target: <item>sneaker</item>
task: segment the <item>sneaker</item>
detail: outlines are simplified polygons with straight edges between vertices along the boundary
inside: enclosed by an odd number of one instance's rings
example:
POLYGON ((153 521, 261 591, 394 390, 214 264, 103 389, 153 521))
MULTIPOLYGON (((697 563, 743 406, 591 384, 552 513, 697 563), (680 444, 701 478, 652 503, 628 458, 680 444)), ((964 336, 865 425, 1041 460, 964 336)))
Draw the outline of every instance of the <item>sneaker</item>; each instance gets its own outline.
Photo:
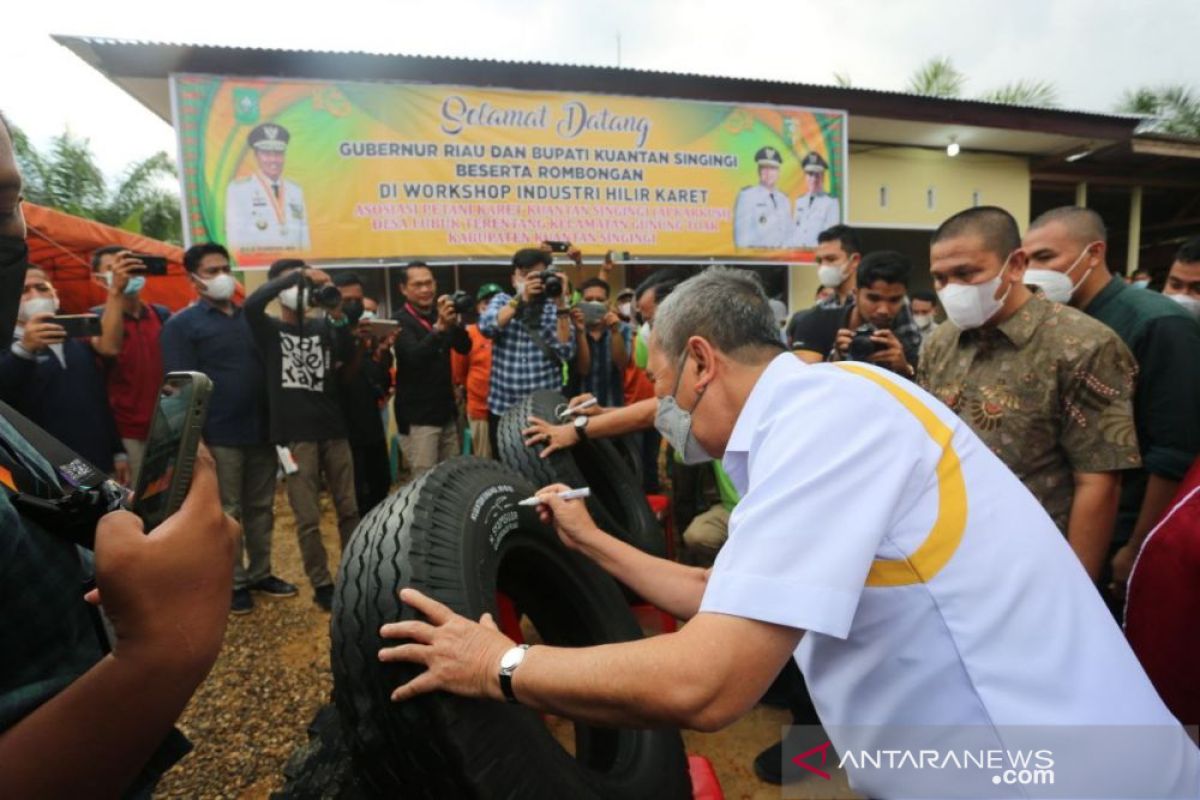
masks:
POLYGON ((248 614, 253 610, 254 602, 248 588, 233 589, 231 607, 231 613, 235 615, 243 615, 248 614))
POLYGON ((298 594, 298 590, 296 586, 285 581, 273 575, 271 575, 249 586, 250 590, 266 594, 275 597, 290 597, 298 594))
POLYGON ((331 612, 332 608, 334 586, 332 584, 318 587, 314 591, 314 600, 321 609, 327 612, 331 612))
POLYGON ((753 765, 755 774, 760 780, 773 785, 781 785, 783 780, 782 769, 782 751, 783 743, 781 741, 763 750, 754 760, 753 765))

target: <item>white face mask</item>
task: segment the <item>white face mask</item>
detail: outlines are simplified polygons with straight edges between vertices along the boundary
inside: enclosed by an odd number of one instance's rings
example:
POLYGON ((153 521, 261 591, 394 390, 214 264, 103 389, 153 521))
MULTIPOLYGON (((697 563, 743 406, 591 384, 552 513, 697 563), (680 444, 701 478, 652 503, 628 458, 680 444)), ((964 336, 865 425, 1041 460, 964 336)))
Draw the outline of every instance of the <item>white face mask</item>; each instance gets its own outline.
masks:
POLYGON ((994 297, 1011 258, 1011 253, 999 273, 993 278, 981 284, 949 284, 937 292, 940 301, 950 321, 962 330, 968 330, 982 326, 1000 310, 1012 288, 1011 284, 1000 298, 994 297))
POLYGON ((1200 322, 1200 300, 1197 299, 1187 294, 1181 293, 1177 294, 1166 295, 1171 299, 1178 303, 1195 318, 1200 322))
POLYGON ((933 323, 933 314, 914 314, 911 315, 914 322, 918 329, 924 331, 929 329, 933 323))
POLYGON ((516 296, 521 297, 524 295, 525 281, 518 279, 513 282, 514 287, 516 296))
POLYGON ((818 268, 818 279, 821 285, 827 288, 836 288, 842 284, 846 279, 846 270, 849 262, 838 265, 823 265, 818 268))
POLYGON ((709 462, 714 460, 692 435, 692 415, 704 396, 701 392, 691 412, 682 410, 675 399, 688 355, 686 351, 679 365, 677 379, 670 396, 659 399, 654 426, 670 444, 680 456, 684 464, 693 465, 709 462))
POLYGON ((1075 291, 1089 276, 1094 269, 1089 268, 1077 282, 1073 282, 1070 276, 1088 253, 1094 242, 1088 244, 1068 269, 1064 271, 1037 269, 1028 269, 1025 274, 1024 283, 1038 286, 1049 300, 1065 304, 1069 303, 1075 291))
POLYGON ((1149 279, 1139 280, 1135 281, 1131 284, 1131 288, 1139 289, 1143 289, 1147 288, 1149 284, 1149 279))
POLYGON ((376 312, 368 310, 364 310, 360 318, 360 321, 367 321, 371 320, 376 319, 376 312))
MULTIPOLYGON (((299 306, 299 287, 293 286, 280 292, 278 296, 279 301, 283 307, 293 311, 297 310, 299 306)), ((308 299, 310 298, 305 297, 305 306, 309 307, 308 299)))
POLYGON ((203 293, 207 297, 216 301, 224 301, 229 299, 234 295, 236 287, 236 282, 232 275, 225 273, 221 273, 210 279, 201 279, 204 289, 203 293))
POLYGON ((618 304, 618 314, 625 319, 631 319, 632 315, 632 304, 628 302, 618 304))
POLYGON ((35 297, 20 304, 18 316, 19 321, 23 322, 27 321, 37 314, 41 314, 48 313, 53 314, 57 312, 59 307, 56 299, 44 297, 35 297))

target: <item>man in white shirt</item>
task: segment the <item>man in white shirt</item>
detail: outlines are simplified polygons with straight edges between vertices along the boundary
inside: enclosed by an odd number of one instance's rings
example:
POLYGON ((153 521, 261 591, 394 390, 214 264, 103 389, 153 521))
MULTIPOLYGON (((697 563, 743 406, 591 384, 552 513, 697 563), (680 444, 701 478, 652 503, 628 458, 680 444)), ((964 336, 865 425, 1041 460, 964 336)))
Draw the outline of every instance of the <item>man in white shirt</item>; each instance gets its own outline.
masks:
MULTIPOLYGON (((383 636, 412 641, 380 651, 382 660, 424 663, 428 669, 393 693, 397 701, 435 690, 522 703, 534 709, 600 725, 675 725, 712 732, 751 710, 788 658, 796 658, 835 750, 846 754, 910 743, 895 726, 927 726, 941 747, 1008 747, 1017 726, 1054 741, 1055 789, 1077 797, 1200 797, 1200 754, 1158 697, 1081 567, 1050 519, 1023 486, 960 419, 929 395, 898 376, 865 364, 804 364, 780 351, 770 308, 755 277, 715 268, 684 283, 658 308, 648 365, 660 401, 657 423, 687 461, 718 453, 742 498, 731 518, 728 540, 710 572, 654 558, 596 529, 581 502, 560 500, 551 486, 538 494, 564 545, 582 552, 639 595, 687 622, 678 632, 635 642, 586 648, 534 647, 521 651, 486 618, 478 625, 410 588, 400 596, 429 620, 386 624, 383 636), (1133 758, 1096 758, 1094 748, 1074 748, 1062 730, 1102 729, 1110 742, 1126 744, 1133 726, 1156 747, 1133 758)), ((870 766, 861 758, 845 764, 856 792, 871 797, 911 796, 894 771, 870 766)), ((955 772, 957 796, 994 796, 1001 774, 955 772)))

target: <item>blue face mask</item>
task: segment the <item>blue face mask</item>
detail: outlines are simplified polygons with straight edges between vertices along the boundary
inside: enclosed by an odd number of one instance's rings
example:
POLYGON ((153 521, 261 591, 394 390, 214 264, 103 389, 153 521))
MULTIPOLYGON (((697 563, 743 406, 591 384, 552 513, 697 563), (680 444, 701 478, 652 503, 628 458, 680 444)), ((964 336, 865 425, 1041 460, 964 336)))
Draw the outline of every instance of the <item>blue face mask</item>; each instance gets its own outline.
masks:
POLYGON ((1136 280, 1131 285, 1132 288, 1143 289, 1147 288, 1150 280, 1136 280))
MULTIPOLYGON (((144 287, 146 282, 146 278, 140 275, 136 275, 129 278, 124 291, 125 295, 130 296, 138 294, 144 287)), ((113 272, 104 273, 104 280, 107 285, 111 287, 113 279, 113 272)))

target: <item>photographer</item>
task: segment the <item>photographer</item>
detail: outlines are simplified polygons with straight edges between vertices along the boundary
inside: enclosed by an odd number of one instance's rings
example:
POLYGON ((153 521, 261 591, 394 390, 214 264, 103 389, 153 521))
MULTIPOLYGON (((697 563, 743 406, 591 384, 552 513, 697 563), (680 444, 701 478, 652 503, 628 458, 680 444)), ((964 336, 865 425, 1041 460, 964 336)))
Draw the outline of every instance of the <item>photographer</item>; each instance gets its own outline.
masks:
POLYGON ((296 518, 298 539, 305 570, 314 590, 314 600, 324 611, 332 610, 333 581, 320 531, 321 514, 319 500, 323 474, 337 512, 339 534, 343 547, 358 524, 352 456, 339 399, 339 374, 353 356, 353 343, 342 308, 341 294, 325 272, 309 268, 299 259, 281 259, 270 265, 267 281, 244 302, 244 313, 266 366, 271 441, 289 452, 297 470, 286 477, 288 499, 296 518), (266 306, 277 297, 281 308, 281 319, 266 316, 266 306), (309 307, 324 309, 325 318, 305 319, 309 307))
POLYGON ((91 260, 94 280, 106 293, 106 304, 91 308, 91 313, 101 316, 102 334, 92 340, 92 346, 105 360, 105 374, 109 404, 130 463, 130 470, 134 475, 139 468, 164 373, 160 336, 164 325, 171 315, 165 306, 142 302, 141 292, 147 281, 145 264, 124 247, 114 245, 96 249, 91 260))
POLYGON ((858 266, 854 302, 843 308, 814 308, 793 322, 792 350, 804 362, 853 360, 873 363, 909 378, 914 376, 922 338, 905 303, 911 264, 907 257, 895 251, 878 251, 865 256, 858 266))
MULTIPOLYGON (((398 420, 406 421, 410 430, 402 441, 402 448, 414 476, 457 454, 459 449, 456 402, 451 377, 450 349, 465 355, 471 350, 471 341, 460 320, 460 312, 449 295, 437 296, 437 284, 431 269, 423 262, 412 262, 400 271, 399 287, 407 301, 393 317, 401 326, 395 345, 397 384, 395 411, 398 420)), ((468 308, 474 305, 473 300, 464 294, 455 294, 465 298, 468 308)))
MULTIPOLYGON (((146 536, 137 517, 121 511, 104 516, 95 528, 94 575, 98 589, 86 599, 102 603, 116 631, 111 653, 105 655, 81 588, 88 575, 76 546, 19 513, 11 500, 15 486, 44 489, 49 497, 60 484, 49 465, 5 419, 0 419, 0 462, 12 477, 0 491, 0 712, 0 784, 6 797, 110 797, 148 793, 159 776, 180 754, 157 750, 216 659, 224 634, 229 599, 236 525, 221 511, 211 460, 201 454, 189 494, 181 510, 146 536)), ((25 226, 19 203, 21 185, 6 124, 0 116, 0 329, 14 323, 26 272, 25 226)))
POLYGON ((530 393, 540 389, 560 389, 563 384, 563 364, 574 357, 576 348, 563 276, 552 267, 552 255, 542 249, 528 248, 518 251, 513 258, 513 295, 500 292, 494 296, 478 322, 480 331, 493 340, 493 362, 488 403, 490 435, 493 452, 497 452, 496 435, 500 416, 510 407, 530 393))

